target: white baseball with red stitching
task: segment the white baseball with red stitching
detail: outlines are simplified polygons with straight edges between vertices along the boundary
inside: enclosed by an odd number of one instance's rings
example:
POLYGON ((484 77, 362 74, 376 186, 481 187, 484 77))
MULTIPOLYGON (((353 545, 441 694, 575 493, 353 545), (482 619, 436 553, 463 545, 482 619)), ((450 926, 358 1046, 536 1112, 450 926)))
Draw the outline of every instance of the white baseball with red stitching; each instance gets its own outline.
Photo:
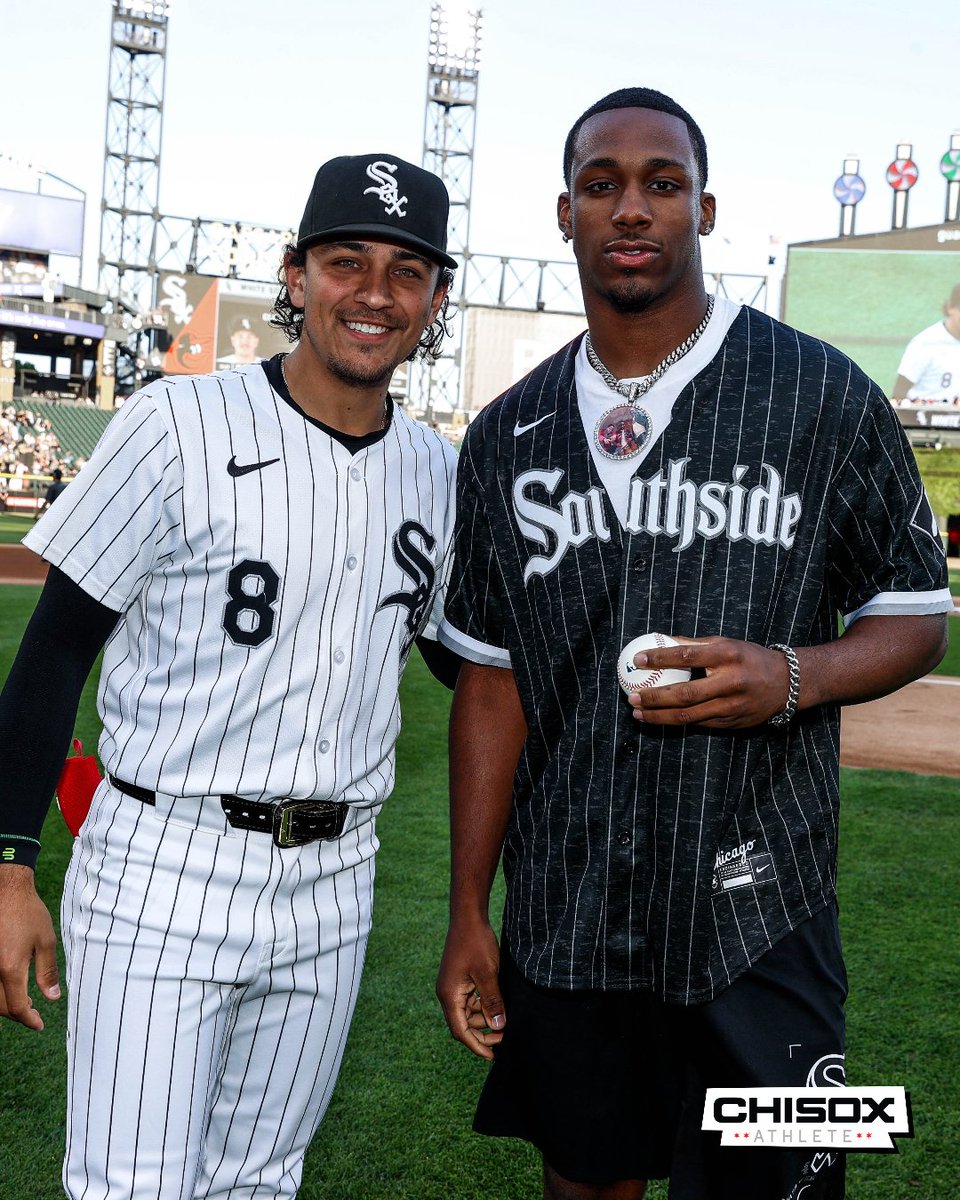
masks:
POLYGON ((640 690, 653 687, 660 687, 689 681, 691 674, 689 670, 684 668, 644 668, 635 666, 633 661, 636 654, 642 651, 678 645, 676 641, 667 635, 660 633, 650 633, 631 640, 622 650, 618 659, 617 670, 618 681, 622 690, 628 695, 640 690))

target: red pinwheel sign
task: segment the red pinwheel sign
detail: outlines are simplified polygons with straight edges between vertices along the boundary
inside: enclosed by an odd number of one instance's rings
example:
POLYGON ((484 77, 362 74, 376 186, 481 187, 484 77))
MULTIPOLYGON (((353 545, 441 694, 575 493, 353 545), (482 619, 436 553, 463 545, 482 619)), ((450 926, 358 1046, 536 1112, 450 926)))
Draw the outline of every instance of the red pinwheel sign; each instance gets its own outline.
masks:
POLYGON ((896 159, 888 167, 886 173, 886 180, 894 191, 908 191, 917 181, 919 173, 918 168, 914 161, 910 159, 896 159))

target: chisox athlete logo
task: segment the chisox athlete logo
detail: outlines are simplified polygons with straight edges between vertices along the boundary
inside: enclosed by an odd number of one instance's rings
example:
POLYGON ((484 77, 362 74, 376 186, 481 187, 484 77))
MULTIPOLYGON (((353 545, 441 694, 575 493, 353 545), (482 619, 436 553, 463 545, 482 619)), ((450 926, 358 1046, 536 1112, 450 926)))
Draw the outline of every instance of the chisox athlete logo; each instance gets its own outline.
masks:
POLYGON ((721 1147, 814 1147, 824 1150, 836 1149, 851 1152, 897 1152, 894 1137, 913 1137, 913 1128, 908 1095, 903 1087, 856 1088, 830 1085, 824 1087, 707 1088, 702 1130, 721 1132, 721 1147))

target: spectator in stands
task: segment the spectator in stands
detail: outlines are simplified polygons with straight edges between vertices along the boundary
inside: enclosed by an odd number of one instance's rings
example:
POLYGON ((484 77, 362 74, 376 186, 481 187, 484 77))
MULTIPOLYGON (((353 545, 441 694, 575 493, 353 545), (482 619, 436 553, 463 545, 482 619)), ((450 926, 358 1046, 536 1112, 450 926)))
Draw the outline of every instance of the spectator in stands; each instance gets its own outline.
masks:
POLYGON ((36 416, 31 410, 19 409, 7 406, 0 415, 0 471, 12 474, 35 473, 46 474, 63 465, 60 460, 61 447, 48 418, 36 416))

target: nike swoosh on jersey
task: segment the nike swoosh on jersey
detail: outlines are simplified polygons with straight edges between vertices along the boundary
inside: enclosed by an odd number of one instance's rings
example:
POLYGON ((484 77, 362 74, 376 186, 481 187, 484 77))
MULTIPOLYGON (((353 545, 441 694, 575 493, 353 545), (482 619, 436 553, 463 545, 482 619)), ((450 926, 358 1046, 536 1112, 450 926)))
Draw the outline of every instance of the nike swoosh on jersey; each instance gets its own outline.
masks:
POLYGON ((236 463, 236 457, 232 456, 227 465, 227 471, 231 477, 237 478, 252 472, 260 470, 281 460, 278 458, 241 465, 236 463))
POLYGON ((518 437, 532 429, 544 421, 555 415, 555 410, 530 423, 523 425, 517 422, 514 428, 514 436, 518 437))

